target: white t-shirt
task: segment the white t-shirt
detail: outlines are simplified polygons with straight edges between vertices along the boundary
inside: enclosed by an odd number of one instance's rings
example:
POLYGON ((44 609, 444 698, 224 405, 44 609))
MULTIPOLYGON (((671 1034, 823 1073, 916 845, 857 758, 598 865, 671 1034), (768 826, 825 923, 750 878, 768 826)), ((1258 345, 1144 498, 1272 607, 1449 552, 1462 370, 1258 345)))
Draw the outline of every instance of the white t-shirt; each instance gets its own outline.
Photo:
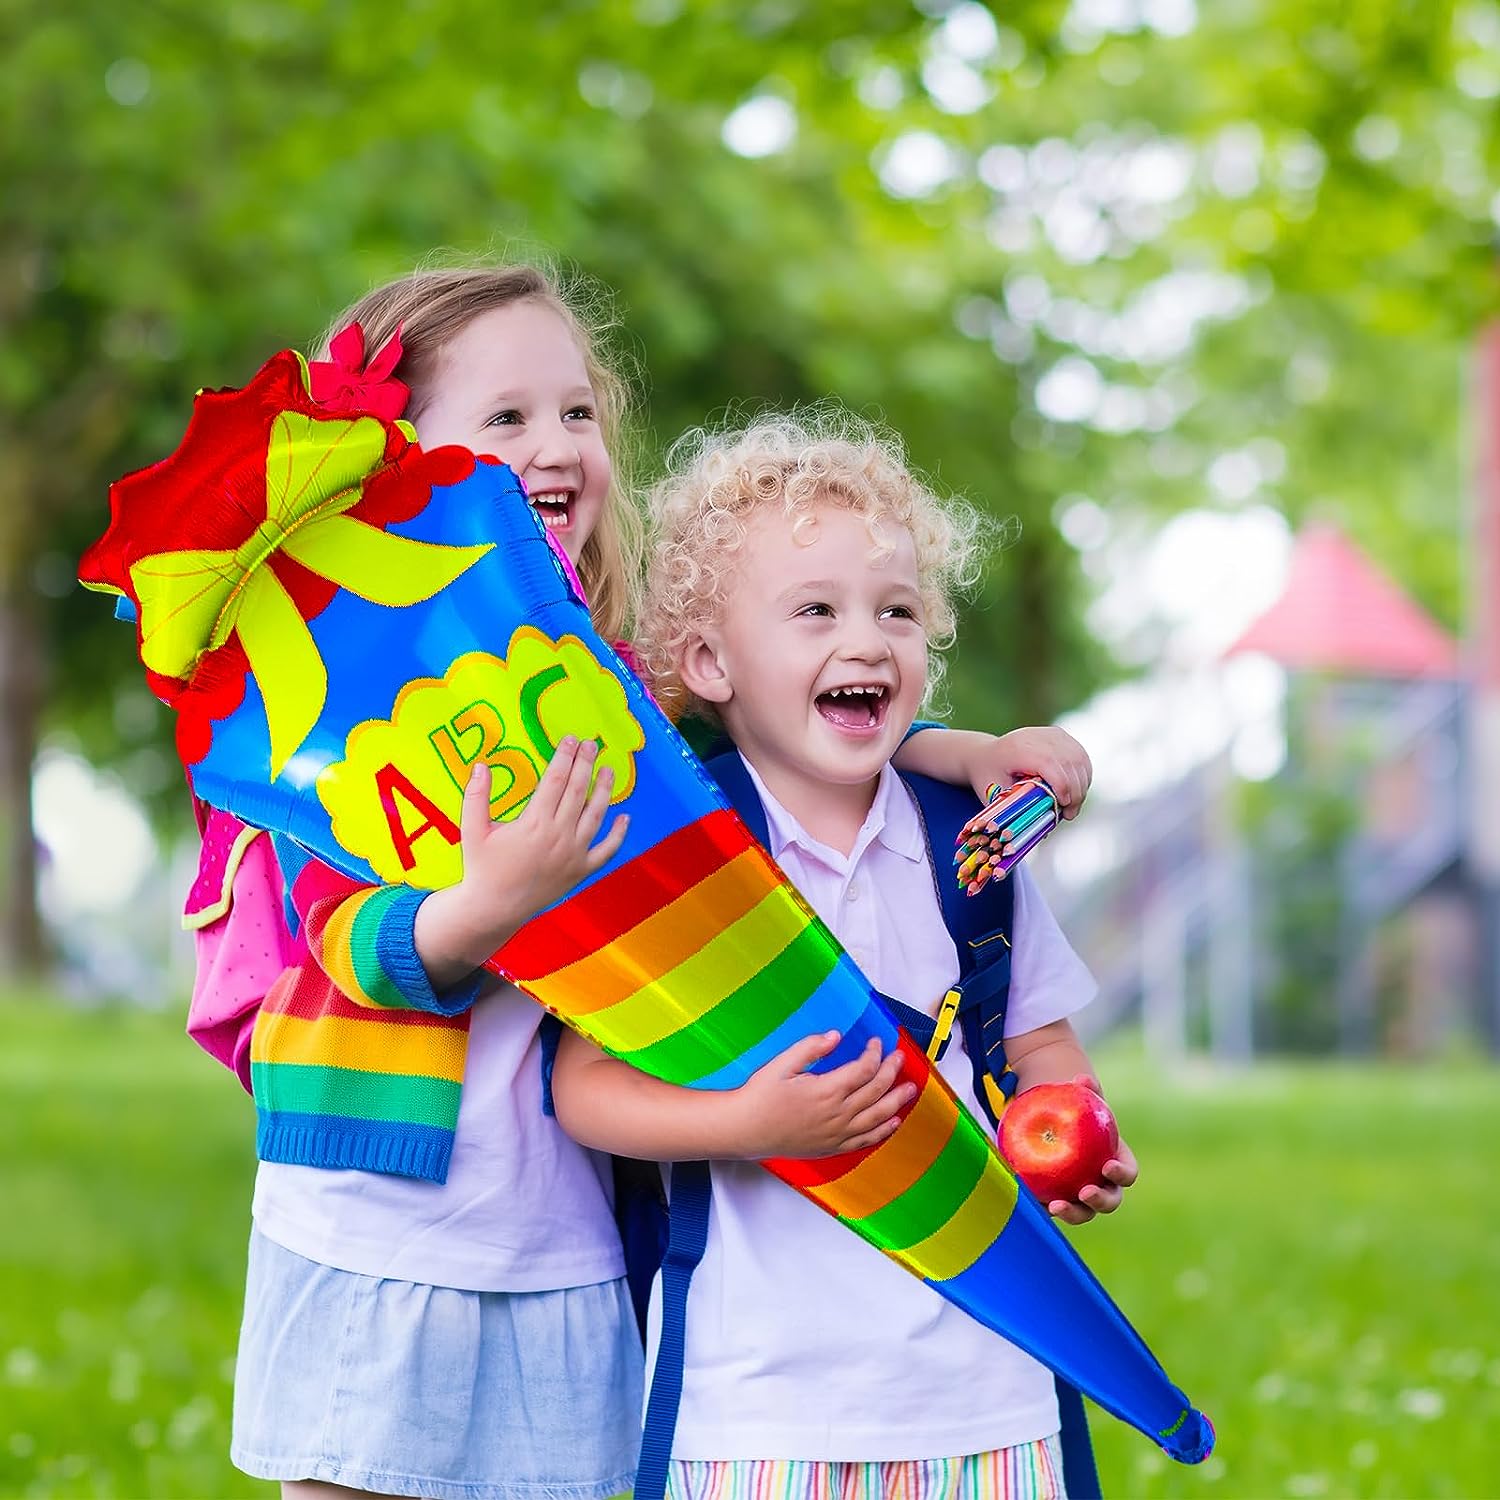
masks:
MULTIPOLYGON (((1040 1439, 1060 1427, 1053 1377, 1041 1364, 977 1322, 756 1164, 715 1162, 707 1245, 689 1292, 683 1395, 672 1455, 678 1459, 858 1461, 955 1457, 1040 1439)), ((771 853, 878 989, 930 1015, 958 973, 957 954, 944 922, 915 804, 888 766, 869 815, 848 858, 808 837, 757 781, 768 816, 771 853)), ((1007 1035, 1027 1032, 1082 1008, 1095 994, 1096 984, 1061 933, 1027 871, 1015 870, 1015 913, 1007 1035)), ((939 1068, 971 1111, 984 1118, 973 1093, 973 1070, 956 1027, 939 1068)), ((652 1360, 660 1314, 658 1285, 653 1297, 652 1360)))
POLYGON ((474 1004, 450 1173, 445 1184, 367 1171, 339 1170, 261 1162, 252 1209, 258 1229, 277 1244, 313 1261, 361 1274, 473 1291, 531 1292, 594 1284, 623 1275, 623 1255, 613 1215, 609 1159, 576 1144, 542 1108, 539 1027, 543 1011, 517 989, 496 981, 474 1004))

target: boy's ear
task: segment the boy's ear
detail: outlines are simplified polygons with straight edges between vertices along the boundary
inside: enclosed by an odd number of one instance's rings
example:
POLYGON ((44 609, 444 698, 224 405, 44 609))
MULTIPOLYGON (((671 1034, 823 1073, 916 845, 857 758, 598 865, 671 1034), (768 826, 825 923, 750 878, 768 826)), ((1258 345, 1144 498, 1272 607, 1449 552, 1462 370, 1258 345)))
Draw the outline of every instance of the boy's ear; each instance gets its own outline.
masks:
POLYGON ((720 704, 728 702, 733 694, 732 686, 725 670, 717 647, 704 636, 695 636, 687 644, 680 659, 679 672, 685 686, 696 696, 705 701, 720 704))

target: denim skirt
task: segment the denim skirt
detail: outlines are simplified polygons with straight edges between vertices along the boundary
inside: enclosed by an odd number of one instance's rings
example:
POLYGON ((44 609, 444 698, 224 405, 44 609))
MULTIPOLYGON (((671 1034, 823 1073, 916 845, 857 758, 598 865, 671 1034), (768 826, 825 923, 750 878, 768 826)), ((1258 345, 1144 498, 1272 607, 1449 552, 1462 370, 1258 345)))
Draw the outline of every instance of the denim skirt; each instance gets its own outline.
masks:
POLYGON ((625 1281, 531 1293, 479 1293, 369 1277, 327 1267, 295 1255, 255 1232, 250 1245, 246 1303, 236 1368, 231 1459, 246 1474, 270 1480, 316 1479, 356 1489, 435 1500, 607 1500, 632 1488, 640 1431, 642 1352, 625 1281))

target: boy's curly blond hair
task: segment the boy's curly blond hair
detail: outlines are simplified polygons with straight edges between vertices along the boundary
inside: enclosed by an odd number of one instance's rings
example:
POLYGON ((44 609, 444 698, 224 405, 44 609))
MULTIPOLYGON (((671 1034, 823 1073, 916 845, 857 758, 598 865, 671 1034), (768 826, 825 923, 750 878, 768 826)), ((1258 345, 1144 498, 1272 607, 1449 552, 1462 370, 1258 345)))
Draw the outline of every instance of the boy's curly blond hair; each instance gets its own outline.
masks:
POLYGON ((942 678, 941 651, 954 641, 956 594, 977 581, 988 524, 978 511, 960 498, 942 498, 910 471, 901 441, 895 435, 833 406, 764 414, 742 428, 692 430, 675 443, 667 456, 667 472, 650 491, 647 576, 635 643, 642 669, 658 700, 674 718, 687 711, 714 718, 714 709, 691 694, 677 673, 681 655, 690 640, 720 619, 751 518, 772 509, 789 518, 795 537, 815 529, 814 506, 825 504, 852 511, 864 518, 876 558, 894 551, 892 528, 905 529, 912 537, 929 652, 928 702, 942 678))

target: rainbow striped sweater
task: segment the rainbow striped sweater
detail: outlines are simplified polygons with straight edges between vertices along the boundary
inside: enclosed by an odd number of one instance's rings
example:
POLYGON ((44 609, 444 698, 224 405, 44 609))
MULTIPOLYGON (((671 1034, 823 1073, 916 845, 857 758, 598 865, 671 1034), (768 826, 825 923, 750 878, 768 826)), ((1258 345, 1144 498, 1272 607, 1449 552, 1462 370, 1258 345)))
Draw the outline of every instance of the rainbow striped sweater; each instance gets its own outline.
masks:
POLYGON ((285 971, 264 998, 251 1041, 251 1076, 258 1118, 257 1151, 262 1160, 330 1168, 356 1168, 444 1182, 450 1163, 466 1057, 470 1009, 480 989, 481 975, 443 994, 434 991, 414 948, 415 913, 426 893, 401 886, 364 886, 338 874, 279 836, 273 841, 283 876, 289 926, 306 950, 306 958, 285 971))

